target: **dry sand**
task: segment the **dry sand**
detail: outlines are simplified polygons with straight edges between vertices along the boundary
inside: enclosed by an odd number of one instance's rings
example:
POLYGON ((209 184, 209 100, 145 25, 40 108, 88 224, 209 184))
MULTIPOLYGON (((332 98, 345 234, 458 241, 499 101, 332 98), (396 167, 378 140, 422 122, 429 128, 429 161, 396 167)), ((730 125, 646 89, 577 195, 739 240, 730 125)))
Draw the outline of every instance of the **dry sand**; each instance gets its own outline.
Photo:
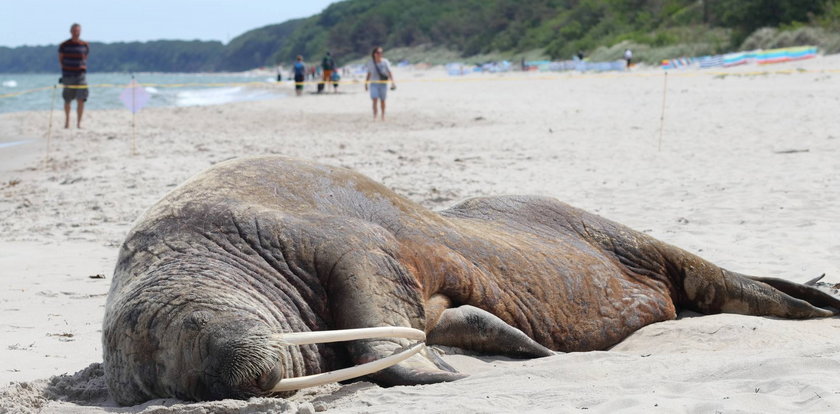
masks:
POLYGON ((837 412, 840 408, 840 319, 790 321, 733 315, 700 316, 682 313, 680 319, 646 327, 609 351, 565 354, 532 360, 450 355, 445 358, 471 376, 455 383, 385 389, 365 381, 302 391, 289 400, 267 399, 198 403, 158 399, 136 407, 114 408, 102 383, 100 335, 103 307, 119 244, 136 217, 171 188, 214 163, 234 157, 270 153, 304 158, 356 169, 426 207, 438 209, 470 196, 522 193, 549 195, 633 227, 736 271, 803 281, 823 273, 835 283, 840 277, 840 56, 792 63, 729 69, 726 76, 709 71, 672 72, 668 77, 664 127, 659 150, 664 78, 658 69, 640 69, 628 74, 481 74, 451 79, 436 71, 398 71, 399 90, 390 94, 387 122, 371 122, 370 101, 358 85, 342 85, 342 93, 217 106, 142 110, 137 116, 137 155, 131 155, 130 113, 122 110, 87 112, 85 130, 58 130, 64 114, 55 113, 49 163, 45 163, 48 112, 0 114, 0 143, 31 138, 27 144, 0 148, 0 299, 0 385, 0 412, 264 412, 268 411, 409 412, 704 412, 837 412), (763 71, 792 70, 786 73, 750 74, 763 71))

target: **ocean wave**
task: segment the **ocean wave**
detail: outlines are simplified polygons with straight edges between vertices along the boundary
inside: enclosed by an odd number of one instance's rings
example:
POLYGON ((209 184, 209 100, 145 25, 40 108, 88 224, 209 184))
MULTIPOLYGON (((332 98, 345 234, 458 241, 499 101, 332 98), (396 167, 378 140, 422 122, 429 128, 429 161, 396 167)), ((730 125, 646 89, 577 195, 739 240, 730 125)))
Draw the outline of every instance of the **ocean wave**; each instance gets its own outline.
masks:
POLYGON ((240 87, 222 87, 220 88, 187 90, 179 91, 176 95, 176 100, 175 104, 178 106, 197 106, 216 105, 234 102, 265 100, 276 98, 278 95, 273 92, 240 87))
MULTIPOLYGON (((231 102, 273 99, 286 96, 286 94, 273 88, 243 87, 241 83, 259 82, 263 77, 246 76, 241 74, 191 74, 139 73, 135 79, 139 84, 154 85, 143 88, 150 96, 147 107, 164 107, 224 104, 231 102), (202 86, 204 84, 227 84, 218 88, 202 86)), ((55 90, 48 87, 55 84, 57 76, 53 74, 17 74, 0 76, 0 95, 21 90, 34 90, 34 92, 0 98, 0 114, 21 111, 47 111, 60 108, 61 99, 52 99, 52 94, 55 90)), ((127 73, 89 73, 88 83, 92 85, 111 85, 91 89, 86 108, 94 110, 124 108, 119 97, 132 78, 127 73)))

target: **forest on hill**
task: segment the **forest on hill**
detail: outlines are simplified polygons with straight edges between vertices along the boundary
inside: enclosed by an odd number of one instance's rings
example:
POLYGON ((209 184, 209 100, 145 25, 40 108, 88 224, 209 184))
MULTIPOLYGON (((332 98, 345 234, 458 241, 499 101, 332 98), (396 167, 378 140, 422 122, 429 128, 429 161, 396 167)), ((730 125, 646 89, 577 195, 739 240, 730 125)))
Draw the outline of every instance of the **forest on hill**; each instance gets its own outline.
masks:
MULTIPOLYGON (((90 42, 92 56, 88 65, 88 71, 105 72, 139 72, 143 71, 166 72, 211 72, 217 70, 217 58, 225 46, 219 41, 194 41, 160 40, 145 42, 122 42, 108 43, 90 42)), ((0 47, 0 73, 60 73, 57 56, 58 44, 51 46, 25 46, 14 48, 0 47)))
MULTIPOLYGON (((604 59, 617 58, 621 48, 611 46, 632 46, 640 59, 652 62, 664 57, 728 52, 747 46, 756 47, 790 46, 796 43, 820 46, 827 53, 840 52, 840 0, 525 0, 345 0, 331 5, 317 15, 258 28, 239 35, 228 43, 196 41, 167 41, 91 44, 96 54, 90 69, 98 71, 162 71, 167 72, 238 71, 289 63, 300 53, 315 62, 329 49, 341 64, 365 57, 375 44, 389 49, 412 50, 444 49, 461 58, 499 56, 512 58, 528 52, 549 59, 566 59, 578 52, 604 59)), ((56 46, 0 48, 0 72, 56 72, 56 46)), ((412 59, 425 59, 422 54, 412 59)))

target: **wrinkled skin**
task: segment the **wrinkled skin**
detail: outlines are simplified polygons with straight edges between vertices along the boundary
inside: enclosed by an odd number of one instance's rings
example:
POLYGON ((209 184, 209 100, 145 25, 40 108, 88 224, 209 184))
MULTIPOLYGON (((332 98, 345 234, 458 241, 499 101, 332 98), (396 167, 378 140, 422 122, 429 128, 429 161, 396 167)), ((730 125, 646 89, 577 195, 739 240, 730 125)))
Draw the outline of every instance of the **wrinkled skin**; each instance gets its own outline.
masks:
MULTIPOLYGON (((775 279, 752 278, 722 269, 698 257, 623 226, 549 198, 522 196, 472 198, 441 212, 431 212, 391 192, 387 188, 349 170, 279 157, 261 157, 224 162, 193 178, 164 197, 141 218, 123 243, 108 298, 103 333, 107 383, 117 403, 133 404, 161 396, 197 400, 264 395, 282 378, 312 374, 382 358, 410 345, 407 340, 381 339, 322 345, 280 346, 269 336, 274 333, 384 326, 408 326, 427 331, 427 343, 456 346, 482 352, 531 357, 550 355, 553 351, 588 351, 608 348, 645 325, 675 318, 678 309, 798 318, 832 316, 839 301, 809 287, 775 279)), ((453 380, 463 377, 429 352, 370 376, 381 384, 419 384, 453 380)))

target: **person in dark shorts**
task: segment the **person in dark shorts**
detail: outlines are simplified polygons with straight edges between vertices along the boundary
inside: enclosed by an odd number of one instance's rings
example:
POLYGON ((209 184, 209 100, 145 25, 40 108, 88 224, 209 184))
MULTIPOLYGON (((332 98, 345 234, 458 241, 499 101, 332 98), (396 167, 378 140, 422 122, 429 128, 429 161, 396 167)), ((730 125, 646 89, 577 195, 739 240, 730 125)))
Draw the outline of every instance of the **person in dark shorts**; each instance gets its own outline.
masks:
POLYGON ((294 65, 294 78, 296 95, 301 96, 303 89, 305 77, 306 67, 303 61, 303 57, 299 54, 296 58, 296 62, 294 65))
POLYGON ((79 23, 73 23, 70 28, 71 38, 60 44, 58 51, 58 56, 62 71, 61 82, 64 86, 62 94, 64 100, 65 122, 65 129, 70 127, 70 114, 72 101, 77 100, 77 128, 81 128, 81 122, 85 103, 89 94, 86 79, 87 60, 90 48, 88 43, 80 39, 81 27, 79 23))

